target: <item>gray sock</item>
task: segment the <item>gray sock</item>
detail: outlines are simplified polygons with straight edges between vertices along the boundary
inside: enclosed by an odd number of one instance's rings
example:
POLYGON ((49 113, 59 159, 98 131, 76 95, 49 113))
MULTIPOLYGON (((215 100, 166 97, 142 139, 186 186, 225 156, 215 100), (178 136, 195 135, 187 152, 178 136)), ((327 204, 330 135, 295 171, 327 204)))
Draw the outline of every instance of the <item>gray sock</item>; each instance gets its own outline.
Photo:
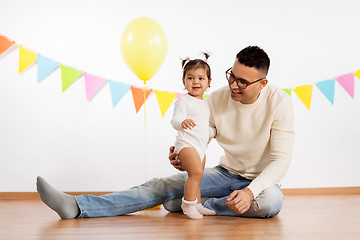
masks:
POLYGON ((63 219, 71 219, 77 217, 80 211, 76 201, 75 197, 64 193, 57 190, 45 181, 46 180, 39 176, 37 178, 37 190, 39 194, 42 201, 49 207, 53 210, 58 213, 59 216, 63 219))

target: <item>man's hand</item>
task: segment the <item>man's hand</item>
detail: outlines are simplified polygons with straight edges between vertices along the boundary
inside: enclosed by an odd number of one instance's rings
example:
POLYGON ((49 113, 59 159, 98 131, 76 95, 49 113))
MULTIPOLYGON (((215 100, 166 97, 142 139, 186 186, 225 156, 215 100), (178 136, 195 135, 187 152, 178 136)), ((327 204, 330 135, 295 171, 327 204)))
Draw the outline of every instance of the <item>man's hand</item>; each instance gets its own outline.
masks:
POLYGON ((250 189, 246 188, 242 190, 236 190, 231 193, 228 198, 227 201, 226 205, 231 209, 240 214, 243 214, 250 208, 252 200, 254 199, 254 197, 250 189))
POLYGON ((171 146, 169 150, 169 158, 170 162, 173 166, 174 167, 180 171, 184 171, 184 169, 183 169, 181 164, 180 159, 177 158, 178 154, 179 153, 174 152, 175 148, 174 146, 171 146))

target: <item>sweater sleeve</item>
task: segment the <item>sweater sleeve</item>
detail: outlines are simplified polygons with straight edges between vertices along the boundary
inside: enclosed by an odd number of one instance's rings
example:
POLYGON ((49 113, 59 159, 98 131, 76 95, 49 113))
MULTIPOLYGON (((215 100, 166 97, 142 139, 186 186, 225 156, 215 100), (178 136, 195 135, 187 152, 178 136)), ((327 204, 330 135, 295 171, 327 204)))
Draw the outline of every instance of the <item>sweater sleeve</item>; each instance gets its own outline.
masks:
POLYGON ((182 130, 181 124, 186 118, 186 106, 185 101, 182 100, 182 97, 175 102, 175 103, 173 116, 171 121, 171 125, 172 125, 174 129, 179 131, 182 130))
POLYGON ((209 141, 216 136, 216 128, 214 127, 209 126, 209 141))
POLYGON ((211 95, 210 95, 207 100, 207 101, 209 108, 210 112, 209 121, 209 138, 208 142, 209 144, 212 139, 213 138, 217 135, 217 129, 216 129, 213 116, 212 105, 213 96, 211 95))
POLYGON ((280 181, 285 174, 290 164, 293 149, 294 135, 294 116, 292 104, 290 98, 285 98, 280 102, 279 107, 275 115, 274 120, 271 127, 270 138, 270 160, 268 165, 264 169, 251 183, 248 187, 252 192, 255 198, 265 189, 272 186, 280 181))

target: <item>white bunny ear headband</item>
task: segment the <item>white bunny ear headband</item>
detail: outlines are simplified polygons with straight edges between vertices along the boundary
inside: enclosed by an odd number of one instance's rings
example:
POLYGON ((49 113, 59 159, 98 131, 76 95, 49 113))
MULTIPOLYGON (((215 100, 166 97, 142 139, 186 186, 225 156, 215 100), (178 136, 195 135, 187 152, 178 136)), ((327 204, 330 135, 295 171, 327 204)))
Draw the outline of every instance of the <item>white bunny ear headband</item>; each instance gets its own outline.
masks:
MULTIPOLYGON (((193 60, 190 59, 190 57, 186 57, 183 61, 182 59, 182 67, 184 68, 187 63, 193 60)), ((203 53, 205 57, 205 59, 201 61, 205 61, 203 62, 208 63, 208 59, 210 55, 210 54, 203 52, 203 53)), ((195 58, 194 60, 196 60, 195 58)))

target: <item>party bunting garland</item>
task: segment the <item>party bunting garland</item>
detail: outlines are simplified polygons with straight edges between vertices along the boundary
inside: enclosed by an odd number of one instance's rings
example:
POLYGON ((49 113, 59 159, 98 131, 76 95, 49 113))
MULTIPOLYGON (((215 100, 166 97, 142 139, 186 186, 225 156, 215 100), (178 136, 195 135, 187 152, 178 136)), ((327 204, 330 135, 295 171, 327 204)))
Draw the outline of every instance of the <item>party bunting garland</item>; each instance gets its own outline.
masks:
POLYGON ((172 102, 173 102, 177 95, 177 93, 170 93, 168 92, 155 90, 156 95, 159 105, 161 112, 163 117, 170 106, 172 102))
POLYGON ((316 85, 319 89, 332 104, 334 103, 334 95, 335 83, 335 79, 329 79, 331 80, 326 80, 316 83, 316 85))
MULTIPOLYGON (((332 79, 320 81, 315 84, 323 94, 330 102, 332 104, 334 104, 335 82, 338 82, 347 93, 353 98, 354 98, 355 75, 360 80, 360 70, 358 70, 354 73, 349 73, 336 77, 332 79)), ((291 90, 295 90, 294 91, 306 107, 310 110, 311 101, 312 93, 312 89, 313 85, 304 85, 300 86, 290 89, 292 88, 282 89, 291 95, 291 90)))
POLYGON ((19 73, 21 73, 33 63, 35 62, 37 58, 37 54, 32 52, 32 51, 26 49, 21 46, 23 45, 20 45, 19 48, 19 73))
POLYGON ((99 90, 105 85, 107 81, 105 78, 101 78, 90 74, 86 72, 84 74, 86 92, 86 96, 88 101, 90 101, 99 90))
POLYGON ((145 100, 144 97, 144 88, 140 88, 135 86, 131 86, 131 89, 135 106, 136 113, 138 113, 138 112, 142 106, 149 96, 153 91, 152 89, 145 89, 145 100))
POLYGON ((110 91, 111 93, 113 106, 115 109, 115 107, 122 98, 128 91, 131 87, 131 85, 123 83, 110 80, 109 81, 110 91))
POLYGON ((49 75, 56 69, 60 66, 59 62, 55 61, 40 54, 39 53, 37 57, 38 71, 38 83, 39 83, 43 80, 49 75))
MULTIPOLYGON (((107 83, 109 84, 113 107, 114 108, 128 91, 131 90, 133 98, 136 114, 141 108, 152 93, 155 92, 161 113, 163 117, 174 100, 179 98, 186 93, 180 93, 163 91, 146 88, 146 89, 132 85, 111 80, 93 75, 87 72, 62 64, 39 53, 35 53, 19 44, 19 75, 27 69, 34 63, 37 63, 38 81, 36 82, 40 83, 60 66, 61 67, 62 89, 63 92, 73 84, 79 78, 84 74, 86 95, 87 100, 90 101, 103 86, 107 83)), ((335 82, 338 82, 349 95, 354 99, 354 88, 355 76, 360 80, 360 69, 353 73, 349 73, 330 79, 317 82, 315 85, 329 101, 332 105, 334 102, 335 82)), ((310 110, 313 86, 311 83, 306 85, 299 86, 292 88, 284 88, 283 90, 290 95, 293 90, 308 110, 310 110)), ((0 54, 3 53, 16 43, 16 42, 0 34, 0 54)), ((204 93, 205 100, 209 96, 204 93)))
POLYGON ((0 34, 0 54, 1 54, 11 47, 14 43, 15 45, 15 41, 11 40, 4 36, 0 34))

